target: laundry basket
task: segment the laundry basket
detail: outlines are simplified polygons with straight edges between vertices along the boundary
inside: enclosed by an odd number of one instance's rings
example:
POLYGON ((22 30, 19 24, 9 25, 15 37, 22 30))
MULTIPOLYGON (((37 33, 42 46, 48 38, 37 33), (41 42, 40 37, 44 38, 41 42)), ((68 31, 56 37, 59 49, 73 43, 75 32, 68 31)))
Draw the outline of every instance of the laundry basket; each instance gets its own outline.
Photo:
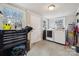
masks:
POLYGON ((20 45, 15 47, 14 47, 11 52, 12 56, 23 56, 25 53, 25 45, 20 45))

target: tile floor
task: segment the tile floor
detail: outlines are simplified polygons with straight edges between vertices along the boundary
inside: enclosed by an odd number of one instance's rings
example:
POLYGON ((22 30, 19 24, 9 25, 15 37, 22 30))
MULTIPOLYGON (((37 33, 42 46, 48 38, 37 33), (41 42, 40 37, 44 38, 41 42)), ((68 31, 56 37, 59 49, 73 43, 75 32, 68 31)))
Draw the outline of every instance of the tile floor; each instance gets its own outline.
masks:
POLYGON ((34 44, 33 45, 31 49, 28 53, 27 56, 79 56, 79 53, 76 53, 75 50, 73 50, 69 48, 65 48, 65 46, 48 41, 44 40, 43 40, 41 41, 40 41, 34 44))

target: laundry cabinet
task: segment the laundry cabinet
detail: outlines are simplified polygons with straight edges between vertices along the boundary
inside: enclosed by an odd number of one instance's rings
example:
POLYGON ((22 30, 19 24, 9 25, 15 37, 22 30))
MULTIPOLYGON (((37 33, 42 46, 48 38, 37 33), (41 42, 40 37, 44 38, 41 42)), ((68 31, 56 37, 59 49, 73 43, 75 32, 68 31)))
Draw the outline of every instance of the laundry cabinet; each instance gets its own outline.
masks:
POLYGON ((64 44, 65 44, 65 42, 66 36, 65 38, 66 34, 65 36, 65 30, 63 29, 58 30, 60 29, 55 29, 53 30, 47 30, 46 33, 47 31, 46 36, 46 40, 52 41, 57 43, 64 44))
POLYGON ((65 30, 61 29, 63 30, 54 30, 54 41, 58 43, 65 44, 65 30))

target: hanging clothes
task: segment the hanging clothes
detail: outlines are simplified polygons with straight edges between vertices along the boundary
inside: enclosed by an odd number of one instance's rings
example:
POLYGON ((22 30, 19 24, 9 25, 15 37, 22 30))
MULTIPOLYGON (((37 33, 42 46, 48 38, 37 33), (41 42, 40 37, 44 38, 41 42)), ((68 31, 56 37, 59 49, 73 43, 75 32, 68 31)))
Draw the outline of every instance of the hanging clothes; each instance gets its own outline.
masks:
POLYGON ((77 23, 76 26, 76 42, 78 46, 79 44, 79 23, 77 23))
POLYGON ((71 46, 75 45, 75 28, 74 24, 69 24, 67 30, 67 35, 66 44, 69 46, 71 46))

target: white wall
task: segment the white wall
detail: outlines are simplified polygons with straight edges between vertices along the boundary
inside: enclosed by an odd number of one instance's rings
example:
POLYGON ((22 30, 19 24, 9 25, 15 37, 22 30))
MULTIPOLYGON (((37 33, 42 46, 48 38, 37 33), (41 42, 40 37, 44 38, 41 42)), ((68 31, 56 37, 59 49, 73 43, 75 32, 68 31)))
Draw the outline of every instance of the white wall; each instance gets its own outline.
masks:
POLYGON ((76 20, 76 15, 74 14, 75 15, 71 15, 65 16, 65 25, 67 30, 68 24, 72 24, 74 22, 75 24, 76 20))

